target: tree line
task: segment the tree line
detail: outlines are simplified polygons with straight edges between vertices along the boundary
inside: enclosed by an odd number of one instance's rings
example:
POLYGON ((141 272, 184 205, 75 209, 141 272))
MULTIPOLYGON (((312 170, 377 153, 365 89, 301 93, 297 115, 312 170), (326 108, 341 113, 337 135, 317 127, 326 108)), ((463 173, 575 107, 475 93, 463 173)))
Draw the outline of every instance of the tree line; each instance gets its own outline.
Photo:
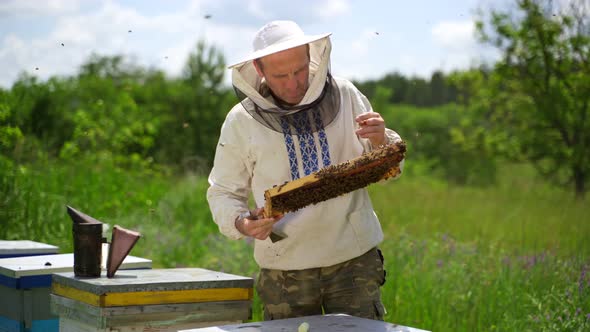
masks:
POLYGON ((79 158, 108 158, 128 167, 148 167, 155 164, 206 168, 212 158, 220 126, 227 111, 237 101, 232 92, 222 85, 225 63, 223 55, 214 47, 208 47, 201 41, 190 55, 180 78, 169 78, 160 70, 142 68, 126 61, 122 56, 105 56, 93 55, 79 70, 78 74, 68 77, 51 77, 45 83, 28 74, 22 74, 9 90, 0 90, 0 152, 5 158, 18 162, 30 162, 40 158, 59 158, 67 161, 79 158))
MULTIPOLYGON (((426 168, 459 183, 492 183, 498 160, 530 162, 547 179, 570 188, 581 198, 587 190, 590 168, 590 5, 584 0, 557 2, 547 0, 515 0, 511 9, 480 13, 477 29, 480 41, 499 49, 502 58, 488 67, 476 68, 448 73, 434 72, 429 79, 406 77, 398 73, 389 73, 378 79, 354 83, 409 141, 409 156, 420 160, 426 168)), ((9 89, 0 89, 0 177, 18 165, 49 159, 71 162, 79 159, 114 162, 122 167, 133 169, 159 168, 178 172, 187 170, 205 172, 211 166, 220 127, 227 112, 238 101, 231 88, 222 85, 226 66, 224 55, 215 48, 200 41, 188 58, 180 77, 169 78, 161 70, 141 68, 120 56, 93 55, 72 77, 52 77, 44 81, 24 72, 9 89)))
POLYGON ((457 102, 459 97, 457 87, 449 81, 449 77, 441 71, 435 71, 429 79, 418 77, 407 77, 400 73, 396 72, 387 74, 383 77, 375 80, 357 81, 353 82, 370 100, 376 95, 378 87, 389 87, 392 91, 387 101, 392 104, 396 104, 413 105, 419 107, 435 107, 457 102))
MULTIPOLYGON (((160 70, 143 68, 129 62, 122 56, 107 56, 93 55, 79 69, 77 74, 69 77, 52 77, 44 82, 27 73, 23 73, 9 90, 0 90, 1 151, 4 158, 20 162, 31 162, 39 158, 59 158, 67 161, 79 158, 113 158, 122 165, 144 167, 154 164, 180 167, 181 169, 206 170, 211 166, 218 133, 226 113, 238 100, 231 89, 223 85, 223 75, 226 68, 224 56, 215 47, 199 42, 188 58, 180 78, 169 78, 160 70)), ((376 87, 387 86, 396 92, 387 100, 387 104, 404 104, 418 106, 439 106, 455 102, 456 95, 446 94, 446 99, 431 99, 431 94, 421 94, 422 90, 438 91, 437 86, 453 92, 454 87, 441 72, 436 72, 431 81, 418 78, 407 78, 399 74, 391 74, 378 81, 357 82, 358 87, 371 99, 377 98, 376 87)))

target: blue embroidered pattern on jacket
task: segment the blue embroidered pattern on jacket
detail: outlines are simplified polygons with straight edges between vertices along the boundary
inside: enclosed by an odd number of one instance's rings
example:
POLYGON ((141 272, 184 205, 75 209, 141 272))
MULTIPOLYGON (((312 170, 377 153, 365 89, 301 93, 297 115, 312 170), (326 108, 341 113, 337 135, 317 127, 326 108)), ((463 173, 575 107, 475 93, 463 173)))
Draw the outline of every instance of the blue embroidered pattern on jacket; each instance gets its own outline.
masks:
POLYGON ((289 159, 290 171, 291 175, 291 179, 294 180, 299 178, 298 164, 296 152, 292 136, 289 132, 289 124, 282 118, 281 124, 283 131, 286 146, 289 159))
MULTIPOLYGON (((302 161, 304 175, 308 175, 319 170, 320 166, 318 158, 318 147, 312 129, 312 124, 307 112, 300 112, 293 115, 293 124, 296 134, 302 161)), ((299 167, 294 138, 288 121, 282 119, 281 124, 283 132, 288 155, 291 178, 293 180, 300 178, 299 167)), ((316 110, 312 114, 314 124, 318 134, 319 147, 321 155, 323 167, 330 165, 331 161, 327 136, 323 127, 323 121, 316 110)))
POLYGON ((324 129, 323 122, 319 114, 319 110, 314 109, 313 116, 315 125, 318 130, 318 136, 320 145, 323 167, 329 166, 331 163, 331 159, 329 151, 329 147, 326 134, 324 129))
POLYGON ((303 165, 304 174, 307 175, 319 170, 317 151, 315 141, 307 112, 300 112, 295 114, 295 126, 298 136, 303 165))

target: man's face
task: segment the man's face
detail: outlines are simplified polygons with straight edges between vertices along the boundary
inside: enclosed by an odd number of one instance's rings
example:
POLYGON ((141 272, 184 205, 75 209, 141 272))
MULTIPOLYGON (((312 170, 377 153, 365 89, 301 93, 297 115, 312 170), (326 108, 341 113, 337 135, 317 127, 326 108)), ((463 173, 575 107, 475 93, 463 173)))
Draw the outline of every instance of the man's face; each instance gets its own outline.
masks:
POLYGON ((258 73, 265 78, 268 85, 276 97, 280 98, 284 102, 291 105, 298 104, 303 98, 308 88, 309 64, 309 59, 308 46, 304 45, 298 47, 286 50, 263 57, 258 61, 262 68, 257 67, 258 73))

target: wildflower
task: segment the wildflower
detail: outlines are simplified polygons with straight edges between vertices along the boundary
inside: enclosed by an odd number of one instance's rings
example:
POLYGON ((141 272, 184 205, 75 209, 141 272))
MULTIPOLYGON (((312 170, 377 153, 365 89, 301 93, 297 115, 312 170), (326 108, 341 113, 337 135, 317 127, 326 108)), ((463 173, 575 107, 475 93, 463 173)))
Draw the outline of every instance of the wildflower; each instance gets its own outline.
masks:
MULTIPOLYGON (((578 283, 578 287, 579 293, 582 293, 584 290, 584 281, 586 278, 586 266, 583 266, 580 277, 578 283)), ((588 280, 588 284, 590 285, 590 280, 588 280)))

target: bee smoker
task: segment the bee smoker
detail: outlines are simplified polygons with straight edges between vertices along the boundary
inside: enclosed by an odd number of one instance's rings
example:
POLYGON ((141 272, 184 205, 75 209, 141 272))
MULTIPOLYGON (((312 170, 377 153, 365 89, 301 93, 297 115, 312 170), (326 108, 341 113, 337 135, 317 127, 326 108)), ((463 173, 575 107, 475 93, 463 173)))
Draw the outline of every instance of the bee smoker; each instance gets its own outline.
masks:
POLYGON ((102 246, 103 240, 103 224, 95 219, 84 214, 68 206, 67 211, 73 221, 73 225, 72 229, 73 233, 74 261, 74 273, 76 277, 100 277, 101 273, 102 246))
MULTIPOLYGON (((73 221, 74 261, 74 273, 76 277, 100 277, 101 273, 102 251, 103 243, 108 244, 106 237, 103 237, 103 223, 67 205, 68 213, 73 221)), ((126 229, 118 225, 115 225, 112 234, 112 239, 105 254, 108 255, 106 262, 107 278, 113 278, 116 272, 135 244, 142 235, 138 232, 126 229)))

